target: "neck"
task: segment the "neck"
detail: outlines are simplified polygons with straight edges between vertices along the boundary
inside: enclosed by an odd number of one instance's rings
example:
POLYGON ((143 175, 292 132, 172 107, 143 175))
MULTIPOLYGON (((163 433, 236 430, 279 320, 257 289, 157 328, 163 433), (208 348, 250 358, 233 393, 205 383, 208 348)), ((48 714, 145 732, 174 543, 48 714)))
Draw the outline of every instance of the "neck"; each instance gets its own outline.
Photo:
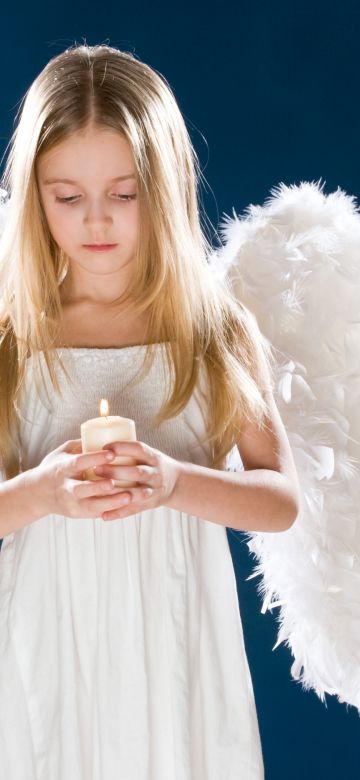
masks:
MULTIPOLYGON (((102 275, 87 273, 86 276, 79 275, 75 270, 69 269, 59 289, 61 302, 63 306, 68 306, 82 304, 97 307, 114 307, 119 306, 118 301, 126 290, 126 284, 123 278, 120 283, 118 275, 112 274, 102 275)), ((121 304, 122 309, 125 305, 121 304)))

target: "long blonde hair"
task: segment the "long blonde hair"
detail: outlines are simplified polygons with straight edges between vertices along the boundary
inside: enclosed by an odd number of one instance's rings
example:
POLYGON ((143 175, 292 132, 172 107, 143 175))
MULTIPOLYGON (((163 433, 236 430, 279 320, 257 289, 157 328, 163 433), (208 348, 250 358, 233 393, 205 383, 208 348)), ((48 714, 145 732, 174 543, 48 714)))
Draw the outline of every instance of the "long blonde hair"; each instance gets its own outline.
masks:
MULTIPOLYGON (((264 391, 274 388, 271 346, 262 335, 251 312, 234 298, 226 284, 215 280, 207 261, 213 249, 200 225, 197 187, 201 176, 200 165, 175 98, 165 78, 130 53, 105 45, 74 45, 50 60, 31 85, 20 104, 21 114, 10 142, 10 150, 1 184, 10 196, 7 223, 0 244, 0 447, 3 471, 8 479, 20 471, 16 404, 25 374, 27 356, 43 351, 54 389, 60 391, 54 365, 59 356, 53 348, 61 315, 59 284, 66 271, 68 259, 50 233, 41 203, 36 173, 36 163, 40 156, 73 134, 91 127, 118 131, 130 142, 139 184, 140 231, 134 275, 121 301, 129 301, 135 312, 147 312, 149 324, 147 338, 148 343, 165 342, 167 360, 173 379, 167 398, 156 419, 156 425, 179 413, 185 407, 198 382, 200 367, 204 368, 208 379, 207 408, 207 435, 213 468, 223 468, 226 455, 238 440, 245 420, 254 420, 263 426, 267 409, 264 391)), ((153 348, 146 349, 144 371, 153 361, 153 348)))

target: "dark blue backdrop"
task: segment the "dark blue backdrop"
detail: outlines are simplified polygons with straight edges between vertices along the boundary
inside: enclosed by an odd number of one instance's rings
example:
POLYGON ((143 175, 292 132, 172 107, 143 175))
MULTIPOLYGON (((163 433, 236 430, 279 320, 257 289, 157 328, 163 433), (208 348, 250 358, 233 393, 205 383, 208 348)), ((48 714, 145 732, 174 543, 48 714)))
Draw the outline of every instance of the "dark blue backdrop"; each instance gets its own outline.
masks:
MULTIPOLYGON (((249 203, 262 203, 272 187, 282 181, 288 184, 323 179, 326 193, 339 187, 358 197, 360 185, 359 156, 360 119, 359 110, 359 54, 360 10, 357 0, 277 2, 191 3, 125 3, 53 2, 17 4, 2 10, 0 120, 0 153, 4 155, 20 98, 48 59, 75 42, 108 43, 129 50, 165 75, 177 97, 209 185, 203 191, 204 207, 213 226, 212 239, 216 243, 215 229, 223 213, 241 212, 249 203)), ((245 582, 253 567, 242 535, 227 531, 236 573, 247 650, 257 703, 267 780, 340 779, 354 780, 360 776, 359 719, 356 709, 341 705, 332 697, 328 697, 326 708, 313 693, 305 693, 290 677, 291 655, 283 646, 271 653, 276 639, 276 615, 262 615, 254 581, 245 582)))

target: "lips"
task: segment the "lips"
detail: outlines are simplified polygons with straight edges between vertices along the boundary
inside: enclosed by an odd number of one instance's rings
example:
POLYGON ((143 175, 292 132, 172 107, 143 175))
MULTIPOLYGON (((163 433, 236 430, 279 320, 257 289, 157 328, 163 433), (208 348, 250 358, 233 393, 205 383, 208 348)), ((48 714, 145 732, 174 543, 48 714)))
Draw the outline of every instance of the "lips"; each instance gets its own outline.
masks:
POLYGON ((116 247, 118 245, 116 244, 95 244, 93 245, 83 245, 83 246, 91 251, 105 251, 110 250, 116 247))

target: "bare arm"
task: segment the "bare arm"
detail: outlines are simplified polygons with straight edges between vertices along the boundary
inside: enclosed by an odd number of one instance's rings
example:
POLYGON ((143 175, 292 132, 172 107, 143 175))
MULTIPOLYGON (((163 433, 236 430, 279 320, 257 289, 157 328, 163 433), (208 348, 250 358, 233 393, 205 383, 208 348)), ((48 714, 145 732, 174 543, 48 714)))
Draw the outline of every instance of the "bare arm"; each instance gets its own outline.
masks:
POLYGON ((102 476, 136 480, 143 487, 128 489, 131 501, 128 507, 105 513, 104 519, 113 520, 128 516, 147 508, 163 505, 237 530, 274 532, 288 529, 296 519, 300 505, 300 488, 289 442, 272 394, 269 398, 267 421, 265 431, 253 423, 246 426, 237 445, 245 471, 233 472, 213 469, 188 462, 177 461, 141 442, 118 442, 105 446, 112 449, 116 455, 129 455, 138 459, 139 466, 125 466, 109 465, 96 470, 102 476), (149 486, 151 495, 146 495, 145 484, 149 486))
POLYGON ((4 482, 0 483, 0 537, 2 538, 11 533, 20 529, 26 525, 30 524, 41 517, 42 513, 36 490, 34 490, 36 482, 33 470, 30 470, 4 482))
POLYGON ((179 476, 168 506, 182 510, 239 530, 270 532, 282 531, 290 527, 297 517, 300 506, 300 489, 289 441, 272 393, 268 392, 267 397, 269 411, 266 421, 266 430, 261 430, 254 424, 248 424, 237 444, 245 471, 233 472, 214 470, 188 463, 181 463, 179 476))
POLYGON ((231 472, 212 469, 185 462, 180 464, 180 469, 174 492, 165 505, 237 530, 276 532, 285 530, 291 526, 298 513, 298 507, 293 488, 285 476, 276 471, 262 469, 240 472, 231 472))
POLYGON ((105 450, 92 453, 82 454, 81 440, 69 440, 46 456, 40 464, 0 484, 0 539, 49 514, 59 514, 73 518, 93 518, 102 516, 103 512, 120 507, 124 502, 124 491, 108 479, 93 481, 83 480, 83 471, 105 463, 114 456, 105 450))

